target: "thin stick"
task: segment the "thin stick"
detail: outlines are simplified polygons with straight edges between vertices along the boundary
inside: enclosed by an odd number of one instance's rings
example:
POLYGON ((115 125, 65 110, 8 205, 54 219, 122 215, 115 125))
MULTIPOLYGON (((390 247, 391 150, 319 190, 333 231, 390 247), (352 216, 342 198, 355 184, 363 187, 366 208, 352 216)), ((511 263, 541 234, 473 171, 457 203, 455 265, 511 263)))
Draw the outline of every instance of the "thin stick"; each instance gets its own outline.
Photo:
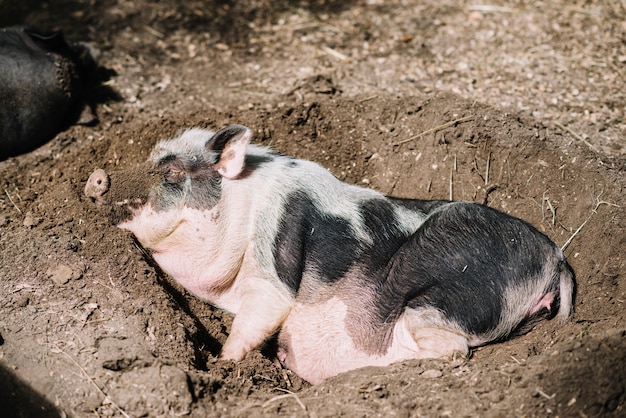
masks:
POLYGON ((485 180, 485 179, 481 173, 478 167, 476 156, 473 161, 473 165, 476 172, 483 181, 485 180))
POLYGON ((596 198, 597 202, 595 207, 592 210, 590 214, 587 218, 577 229, 563 245, 561 248, 562 252, 563 251, 567 248, 575 236, 580 233, 580 232, 585 225, 591 218, 594 213, 596 213, 597 210, 600 205, 604 204, 612 206, 619 207, 618 205, 608 202, 604 201, 600 201, 599 198, 602 193, 600 193, 600 195, 596 198))
POLYGON ((488 155, 487 163, 486 168, 485 181, 485 185, 486 187, 489 183, 490 162, 491 156, 491 151, 488 155))
POLYGON ((554 208, 549 199, 547 199, 548 208, 551 210, 552 214, 552 225, 554 226, 556 223, 556 212, 554 208))
POLYGON ((375 94, 362 99, 358 102, 363 103, 364 103, 371 100, 378 98, 378 96, 379 95, 375 94))
POLYGON ((88 380, 111 404, 115 408, 126 418, 130 418, 130 416, 109 397, 95 382, 89 375, 83 367, 71 356, 62 350, 57 346, 53 346, 59 352, 64 355, 69 359, 81 370, 84 375, 88 380))
POLYGON ((549 400, 554 398, 555 396, 555 394, 551 395, 551 396, 546 394, 546 393, 541 390, 542 389, 537 388, 536 391, 539 394, 549 400))
POLYGON ((152 35, 160 39, 163 38, 164 38, 164 34, 148 25, 144 25, 144 30, 145 30, 152 35))
POLYGON ((598 151, 595 147, 581 136, 569 128, 565 126, 560 123, 555 121, 554 124, 561 129, 562 129, 567 132, 575 138, 581 141, 585 144, 592 150, 597 153, 598 151))
POLYGON ((283 377, 286 382, 288 387, 292 387, 293 386, 290 379, 288 374, 287 373, 283 368, 282 371, 283 377))
POLYGON ((427 130, 393 144, 395 146, 401 145, 403 144, 419 138, 426 135, 451 126, 455 124, 463 122, 468 121, 474 118, 474 116, 469 116, 460 118, 443 124, 427 130))
POLYGON ((453 176, 454 172, 451 168, 450 174, 449 187, 449 200, 452 201, 453 199, 453 176))
POLYGON ((286 394, 276 396, 272 398, 265 402, 262 406, 262 408, 266 408, 269 404, 275 401, 284 399, 289 398, 294 398, 299 405, 302 409, 302 410, 306 411, 306 407, 297 395, 293 392, 286 389, 278 388, 277 389, 287 393, 284 393, 286 394))
POLYGON ((510 13, 514 12, 514 9, 507 7, 491 5, 470 5, 466 8, 471 11, 488 12, 497 12, 510 13))
POLYGON ((545 190, 542 195, 541 208, 542 217, 542 221, 545 220, 545 209, 546 193, 548 192, 549 188, 545 190))
POLYGON ((277 390, 285 392, 286 394, 290 394, 294 396, 303 410, 306 410, 306 406, 305 406, 297 395, 297 394, 287 389, 280 388, 276 388, 277 390))
POLYGON ((322 48, 324 52, 325 52, 333 57, 345 62, 349 62, 350 61, 349 57, 336 50, 331 48, 327 46, 323 46, 322 48))
POLYGON ((5 192, 9 199, 9 200, 13 205, 17 211, 21 214, 22 212, 19 208, 15 203, 6 189, 4 189, 5 192))
POLYGON ((588 216, 588 217, 577 229, 564 244, 561 248, 562 251, 566 251, 565 250, 569 245, 575 236, 581 231, 584 226, 590 219, 593 213, 588 216))

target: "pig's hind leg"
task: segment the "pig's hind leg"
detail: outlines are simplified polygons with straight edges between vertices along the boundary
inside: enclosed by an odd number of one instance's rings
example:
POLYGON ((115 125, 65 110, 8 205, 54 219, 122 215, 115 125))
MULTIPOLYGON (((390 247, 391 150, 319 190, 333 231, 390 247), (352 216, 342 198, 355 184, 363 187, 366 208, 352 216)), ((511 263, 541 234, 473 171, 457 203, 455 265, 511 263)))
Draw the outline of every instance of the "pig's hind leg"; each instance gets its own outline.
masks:
POLYGON ((474 347, 506 338, 528 318, 532 319, 545 311, 553 312, 556 308, 556 301, 562 299, 559 317, 566 318, 571 308, 573 279, 562 252, 546 237, 524 222, 486 207, 469 203, 455 203, 433 213, 398 251, 384 283, 380 286, 381 300, 393 300, 400 295, 403 306, 394 306, 389 314, 384 310, 382 318, 393 317, 394 310, 401 311, 398 320, 404 321, 409 334, 414 338, 418 357, 427 357, 429 352, 436 357, 456 351, 467 352, 467 347, 474 347))
POLYGON ((405 354, 399 357, 418 359, 427 358, 437 358, 457 354, 467 357, 469 341, 466 334, 442 318, 440 313, 434 309, 412 309, 408 308, 400 317, 394 331, 394 341, 392 345, 392 351, 404 351, 405 354))

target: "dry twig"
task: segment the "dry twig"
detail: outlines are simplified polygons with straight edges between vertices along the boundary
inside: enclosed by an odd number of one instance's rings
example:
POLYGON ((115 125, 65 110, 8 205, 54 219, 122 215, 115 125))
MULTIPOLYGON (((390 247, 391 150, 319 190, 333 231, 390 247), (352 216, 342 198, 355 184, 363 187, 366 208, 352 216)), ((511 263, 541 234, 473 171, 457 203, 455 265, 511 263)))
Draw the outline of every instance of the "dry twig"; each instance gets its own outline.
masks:
POLYGON ((266 401, 262 406, 262 408, 265 408, 270 404, 275 401, 284 399, 289 398, 294 398, 302 410, 306 411, 307 410, 305 405, 295 393, 286 389, 278 388, 276 389, 281 391, 286 392, 285 394, 276 396, 266 401))
POLYGON ((540 395, 549 400, 554 398, 556 395, 557 394, 549 395, 547 394, 540 389, 538 387, 536 390, 536 393, 540 395))
POLYGON ((563 130, 567 132, 571 135, 576 139, 583 142, 585 144, 592 150, 597 153, 599 151, 595 148, 596 147, 586 140, 580 135, 575 132, 574 131, 558 122, 554 122, 555 126, 556 126, 563 130))
POLYGON ((570 237, 563 245, 560 250, 564 251, 568 247, 576 235, 578 235, 582 229, 591 218, 592 216, 597 210, 600 205, 605 204, 610 206, 619 207, 619 205, 605 201, 600 201, 601 192, 596 198, 596 204, 587 218, 576 230, 570 237))
POLYGON ((454 171, 451 169, 450 173, 449 188, 449 200, 452 201, 453 199, 453 175, 454 171))
POLYGON ((115 409, 126 418, 130 418, 130 416, 109 397, 99 386, 89 375, 83 367, 71 356, 67 353, 62 350, 56 345, 52 347, 58 352, 64 355, 77 366, 92 385, 104 396, 106 400, 108 400, 115 409))
POLYGON ((164 38, 165 35, 159 31, 150 26, 146 25, 144 25, 144 30, 157 38, 161 39, 164 38))
POLYGON ((379 97, 378 93, 364 98, 359 101, 359 103, 364 103, 368 101, 373 100, 379 97))
POLYGON ((22 212, 19 208, 15 203, 9 193, 5 188, 4 190, 5 192, 9 199, 9 200, 13 205, 17 211, 21 214, 22 212))
POLYGON ((514 9, 508 7, 492 5, 470 5, 466 8, 471 11, 477 11, 485 13, 490 12, 496 12, 511 13, 515 11, 514 9))
POLYGON ((486 187, 489 183, 489 176, 491 160, 491 153, 489 153, 487 159, 486 168, 485 181, 485 185, 486 187))
POLYGON ((394 146, 398 146, 411 141, 419 138, 426 135, 462 122, 468 121, 474 118, 474 116, 468 116, 466 117, 460 118, 443 124, 427 130, 400 141, 393 144, 394 146))
POLYGON ((338 51, 327 46, 322 46, 322 50, 327 54, 346 63, 350 61, 350 58, 344 54, 338 51))

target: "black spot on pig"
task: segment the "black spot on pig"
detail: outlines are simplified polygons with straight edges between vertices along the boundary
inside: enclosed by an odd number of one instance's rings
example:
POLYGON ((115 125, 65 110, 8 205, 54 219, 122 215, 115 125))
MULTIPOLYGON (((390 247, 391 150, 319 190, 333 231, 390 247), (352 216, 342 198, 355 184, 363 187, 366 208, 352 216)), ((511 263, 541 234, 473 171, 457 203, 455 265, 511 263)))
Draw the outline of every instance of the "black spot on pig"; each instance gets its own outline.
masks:
POLYGON ((254 155, 248 154, 245 158, 245 169, 246 173, 249 173, 259 169, 265 164, 269 163, 274 161, 274 155, 276 154, 270 153, 260 155, 254 155))
MULTIPOLYGON (((369 199, 362 202, 359 209, 359 213, 363 222, 363 232, 368 239, 357 235, 354 224, 349 221, 320 210, 305 192, 295 192, 288 197, 274 248, 277 273, 293 292, 297 292, 303 274, 310 271, 325 283, 336 283, 358 262, 362 274, 368 278, 380 276, 388 269, 389 262, 397 251, 407 240, 411 233, 398 223, 395 211, 395 202, 384 199, 369 199)), ((430 210, 429 205, 424 204, 424 210, 430 210)))
POLYGON ((332 215, 324 213, 317 208, 311 197, 302 191, 290 193, 286 202, 278 233, 275 240, 274 249, 275 268, 279 277, 294 294, 298 291, 302 277, 307 271, 312 273, 322 281, 328 283, 336 282, 346 274, 360 255, 361 251, 359 241, 355 235, 348 221, 332 215))
POLYGON ((368 271, 366 277, 375 277, 383 269, 387 267, 391 258, 396 252, 407 240, 409 233, 403 231, 395 213, 393 203, 385 199, 371 199, 363 202, 360 211, 367 233, 371 239, 371 243, 367 244, 360 261, 368 271))
MULTIPOLYGON (((44 33, 28 27, 17 26, 0 29, 0 160, 32 150, 49 140, 67 125, 77 120, 81 109, 86 89, 100 77, 106 77, 103 71, 98 73, 95 56, 95 50, 85 44, 68 44, 61 32, 44 33)), ((102 93, 102 100, 113 98, 114 94, 102 93)), ((90 121, 95 121, 95 115, 90 121)))

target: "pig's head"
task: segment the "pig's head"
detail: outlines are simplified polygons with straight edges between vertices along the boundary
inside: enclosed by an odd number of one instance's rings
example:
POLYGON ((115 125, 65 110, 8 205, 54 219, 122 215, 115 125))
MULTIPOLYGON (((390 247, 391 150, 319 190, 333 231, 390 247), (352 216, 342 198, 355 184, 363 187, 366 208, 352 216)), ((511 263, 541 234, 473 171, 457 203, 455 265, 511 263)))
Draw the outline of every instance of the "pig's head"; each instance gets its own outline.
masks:
POLYGON ((107 209, 112 222, 121 228, 130 230, 144 246, 151 248, 174 231, 184 221, 187 211, 209 210, 215 206, 221 197, 222 189, 222 179, 234 179, 241 175, 244 167, 246 149, 252 133, 246 126, 233 125, 214 133, 200 129, 190 129, 178 137, 158 143, 153 150, 147 162, 129 170, 113 172, 108 174, 102 169, 95 170, 90 176, 85 186, 84 193, 102 207, 107 209))

